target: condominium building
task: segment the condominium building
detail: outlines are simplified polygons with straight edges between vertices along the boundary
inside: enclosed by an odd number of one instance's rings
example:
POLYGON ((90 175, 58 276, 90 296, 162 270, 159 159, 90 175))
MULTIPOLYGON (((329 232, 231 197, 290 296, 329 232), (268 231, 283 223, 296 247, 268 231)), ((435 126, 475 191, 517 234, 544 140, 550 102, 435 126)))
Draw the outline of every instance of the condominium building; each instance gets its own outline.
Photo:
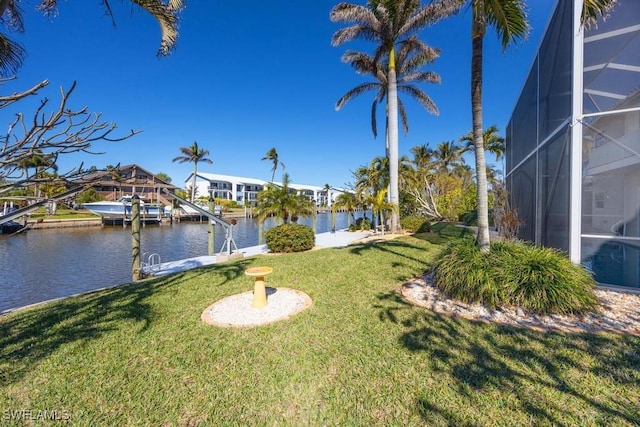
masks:
MULTIPOLYGON (((198 172, 196 176, 196 194, 198 198, 203 196, 217 198, 234 201, 242 205, 246 203, 254 205, 258 194, 270 182, 259 179, 227 175, 198 172)), ((331 206, 338 195, 348 191, 344 189, 332 187, 328 189, 324 187, 309 185, 305 185, 290 183, 289 188, 296 191, 297 193, 305 196, 319 207, 324 206, 331 206)), ((193 171, 185 180, 186 187, 191 187, 193 180, 193 171)), ((279 182, 274 182, 275 185, 283 185, 279 182)))

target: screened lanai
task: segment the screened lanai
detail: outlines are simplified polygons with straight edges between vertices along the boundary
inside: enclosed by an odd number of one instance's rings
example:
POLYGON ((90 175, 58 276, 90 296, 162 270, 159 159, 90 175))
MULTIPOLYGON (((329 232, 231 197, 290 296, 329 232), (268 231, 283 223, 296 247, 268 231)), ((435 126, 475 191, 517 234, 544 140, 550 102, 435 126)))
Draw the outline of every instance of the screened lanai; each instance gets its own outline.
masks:
POLYGON ((640 0, 620 0, 610 16, 582 32, 579 25, 582 0, 561 0, 557 4, 507 129, 507 187, 521 220, 520 237, 542 245, 559 248, 592 271, 597 281, 607 285, 640 288, 640 0))

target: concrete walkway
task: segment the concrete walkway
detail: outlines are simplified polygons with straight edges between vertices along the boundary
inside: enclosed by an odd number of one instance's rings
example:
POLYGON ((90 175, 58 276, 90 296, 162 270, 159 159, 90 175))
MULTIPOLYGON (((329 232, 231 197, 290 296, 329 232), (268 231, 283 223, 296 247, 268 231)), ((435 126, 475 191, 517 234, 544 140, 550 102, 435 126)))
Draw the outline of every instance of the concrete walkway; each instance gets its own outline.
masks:
MULTIPOLYGON (((345 230, 339 230, 334 233, 328 232, 316 234, 315 238, 316 248, 344 247, 358 240, 371 236, 372 232, 368 231, 358 232, 349 232, 345 230)), ((181 260, 162 263, 151 273, 156 276, 179 272, 216 263, 216 255, 210 256, 203 256, 181 260)), ((258 255, 267 253, 268 249, 266 245, 258 245, 250 247, 239 249, 238 252, 243 254, 243 257, 258 255)))

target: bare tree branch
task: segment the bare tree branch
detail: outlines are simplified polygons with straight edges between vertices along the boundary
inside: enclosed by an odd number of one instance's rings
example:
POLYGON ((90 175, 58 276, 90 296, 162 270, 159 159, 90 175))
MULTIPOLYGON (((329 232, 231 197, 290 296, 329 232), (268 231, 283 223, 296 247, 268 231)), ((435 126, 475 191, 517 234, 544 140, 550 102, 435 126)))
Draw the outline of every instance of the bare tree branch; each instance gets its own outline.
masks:
MULTIPOLYGON (((28 119, 23 113, 17 113, 15 118, 9 125, 6 135, 0 137, 0 181, 4 182, 0 187, 0 194, 8 188, 42 182, 45 173, 57 170, 56 165, 59 155, 80 152, 91 154, 100 154, 91 150, 92 143, 99 141, 113 142, 125 140, 142 131, 132 130, 123 136, 113 136, 117 124, 103 121, 101 113, 89 113, 86 106, 78 110, 73 110, 66 105, 76 86, 74 81, 69 89, 60 88, 61 99, 57 109, 48 113, 44 110, 49 104, 49 99, 45 98, 41 100, 33 115, 32 119, 28 119), (36 156, 46 160, 36 167, 30 164, 36 156), (36 173, 31 176, 27 172, 30 167, 36 169, 36 173)), ((35 94, 49 83, 45 80, 30 89, 12 95, 0 97, 0 109, 35 94)), ((87 173, 79 166, 57 175, 63 179, 78 178, 87 173)))
MULTIPOLYGON (((0 109, 12 104, 30 95, 36 95, 37 91, 44 87, 48 85, 48 80, 44 80, 31 88, 26 90, 22 92, 18 92, 11 95, 4 96, 0 95, 0 109)), ((4 83, 4 82, 15 79, 15 76, 11 78, 0 79, 0 84, 4 83)))

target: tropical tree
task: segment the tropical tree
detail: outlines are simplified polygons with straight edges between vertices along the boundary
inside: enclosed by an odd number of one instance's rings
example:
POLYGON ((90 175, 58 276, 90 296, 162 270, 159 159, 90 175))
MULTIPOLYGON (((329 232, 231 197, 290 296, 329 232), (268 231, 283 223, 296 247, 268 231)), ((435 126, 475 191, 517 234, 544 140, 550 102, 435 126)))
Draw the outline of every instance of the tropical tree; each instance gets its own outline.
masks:
POLYGON ((448 173, 453 170, 460 170, 460 167, 464 164, 464 160, 462 156, 463 152, 461 148, 453 141, 446 141, 437 145, 436 150, 432 150, 432 160, 435 168, 442 173, 448 173))
POLYGON ((17 167, 24 171, 25 179, 26 182, 33 182, 34 186, 33 196, 39 197, 39 183, 45 181, 50 177, 46 173, 50 171, 54 173, 59 169, 55 162, 55 156, 45 153, 40 149, 36 149, 27 157, 23 157, 21 161, 18 162, 17 167), (29 168, 34 170, 33 174, 29 177, 29 168))
MULTIPOLYGON (((341 2, 330 11, 330 19, 334 22, 345 22, 354 24, 336 31, 332 38, 332 45, 337 46, 350 41, 359 39, 372 41, 376 43, 374 58, 386 57, 387 77, 388 81, 387 100, 390 177, 390 203, 399 205, 398 162, 398 100, 396 68, 396 53, 397 45, 431 24, 458 11, 462 4, 460 0, 438 0, 421 7, 419 0, 370 0, 366 6, 341 2)), ((395 210, 391 219, 391 232, 397 231, 399 223, 395 210)))
POLYGON ((436 163, 433 158, 434 152, 425 144, 414 147, 410 150, 413 155, 413 169, 407 190, 406 190, 413 198, 417 206, 417 210, 427 217, 437 220, 441 220, 444 217, 440 214, 436 200, 436 194, 435 179, 438 173, 436 163))
POLYGON ((386 187, 376 194, 370 197, 369 203, 372 207, 373 213, 373 217, 378 219, 377 223, 382 227, 383 234, 385 229, 385 224, 386 212, 392 212, 396 209, 398 209, 398 205, 390 203, 386 200, 387 191, 386 187))
POLYGON ((198 163, 202 162, 210 164, 214 162, 207 157, 210 153, 207 149, 200 149, 196 140, 190 147, 180 147, 181 156, 176 157, 171 161, 182 163, 190 162, 194 163, 194 167, 191 188, 191 201, 195 200, 197 174, 198 168, 198 163))
POLYGON ((285 167, 284 163, 279 160, 279 157, 277 152, 275 148, 271 148, 265 155, 262 159, 263 160, 267 160, 272 162, 272 176, 271 181, 273 184, 275 173, 279 165, 284 171, 285 167))
POLYGON ((330 202, 330 194, 331 186, 327 183, 326 183, 323 188, 325 196, 325 205, 328 206, 329 206, 330 202))
MULTIPOLYGON (((439 55, 440 51, 428 46, 422 42, 414 35, 400 45, 396 60, 397 76, 397 91, 408 95, 419 102, 429 113, 437 115, 439 111, 435 103, 423 90, 416 86, 417 83, 429 83, 438 84, 441 80, 437 73, 429 71, 419 71, 422 66, 433 62, 439 55)), ((366 92, 376 91, 372 104, 371 113, 371 123, 373 135, 377 138, 377 105, 387 99, 388 83, 387 71, 389 67, 385 62, 366 53, 348 50, 342 57, 342 61, 351 65, 358 74, 365 74, 372 75, 376 81, 363 83, 350 90, 336 102, 336 110, 342 109, 349 101, 366 92)), ((398 110, 405 134, 408 133, 409 128, 408 117, 402 100, 398 96, 398 110)), ((388 155, 388 126, 385 125, 385 135, 386 155, 388 155)), ((388 125, 388 119, 385 115, 385 123, 388 125)))
MULTIPOLYGON (((475 151, 478 194, 478 233, 477 240, 480 250, 485 253, 489 251, 490 245, 488 215, 488 200, 487 181, 485 165, 482 114, 482 77, 483 41, 487 26, 493 28, 498 35, 504 51, 514 40, 526 37, 529 28, 526 16, 524 0, 469 0, 472 12, 472 54, 471 77, 471 98, 474 147, 475 151)), ((613 7, 618 0, 584 0, 581 18, 582 25, 589 25, 595 22, 599 17, 605 16, 613 7)))
POLYGON ((167 174, 163 172, 158 172, 155 177, 167 183, 171 183, 172 182, 172 178, 167 174))
POLYGON ((313 202, 303 195, 298 194, 293 190, 289 186, 291 182, 289 175, 285 173, 282 179, 282 186, 271 183, 267 184, 265 189, 258 193, 256 202, 256 211, 257 217, 260 222, 264 222, 269 216, 275 216, 282 219, 285 224, 289 222, 290 218, 294 216, 315 216, 316 210, 313 202))
MULTIPOLYGON (((499 128, 494 124, 483 131, 483 139, 485 151, 492 153, 498 161, 503 158, 506 150, 505 140, 506 139, 499 134, 499 128)), ((462 149, 463 153, 469 152, 473 152, 475 148, 473 136, 473 131, 472 131, 460 137, 459 141, 463 144, 462 149)))
POLYGON ((355 194, 350 192, 345 192, 338 195, 335 200, 333 206, 336 209, 345 209, 349 214, 347 217, 347 226, 351 225, 351 219, 355 220, 354 211, 360 207, 360 204, 357 199, 355 194))
POLYGON ((473 132, 473 140, 477 181, 477 215, 478 227, 477 242, 481 252, 488 252, 490 247, 488 212, 487 178, 483 134, 482 109, 482 80, 483 40, 488 26, 494 29, 500 38, 503 50, 513 41, 526 36, 529 29, 525 11, 525 5, 523 0, 471 0, 472 20, 472 50, 471 73, 471 99, 473 132))
MULTIPOLYGON (((168 55, 175 45, 178 34, 178 16, 182 8, 183 0, 131 0, 131 4, 143 9, 154 17, 160 25, 161 33, 161 41, 158 55, 168 55)), ((7 34, 0 32, 0 76, 8 77, 12 75, 20 68, 26 55, 26 51, 21 45, 10 38, 7 34)), ((0 0, 0 20, 8 31, 21 33, 25 31, 24 21, 24 12, 20 5, 20 0, 0 0)), ((49 18, 54 18, 58 15, 57 0, 39 0, 35 8, 49 18)), ((112 20, 115 26, 115 18, 109 0, 101 0, 105 12, 112 20)))

